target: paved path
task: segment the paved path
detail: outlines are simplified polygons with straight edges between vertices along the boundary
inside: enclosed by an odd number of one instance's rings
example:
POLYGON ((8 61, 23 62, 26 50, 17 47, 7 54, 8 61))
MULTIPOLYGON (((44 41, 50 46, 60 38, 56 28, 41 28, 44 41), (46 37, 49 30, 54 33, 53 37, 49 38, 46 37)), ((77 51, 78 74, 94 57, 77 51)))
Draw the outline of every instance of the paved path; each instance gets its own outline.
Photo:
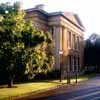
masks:
POLYGON ((100 76, 97 76, 87 81, 81 83, 74 86, 71 86, 71 85, 63 87, 56 91, 55 90, 52 96, 40 99, 37 100, 100 100, 100 76))

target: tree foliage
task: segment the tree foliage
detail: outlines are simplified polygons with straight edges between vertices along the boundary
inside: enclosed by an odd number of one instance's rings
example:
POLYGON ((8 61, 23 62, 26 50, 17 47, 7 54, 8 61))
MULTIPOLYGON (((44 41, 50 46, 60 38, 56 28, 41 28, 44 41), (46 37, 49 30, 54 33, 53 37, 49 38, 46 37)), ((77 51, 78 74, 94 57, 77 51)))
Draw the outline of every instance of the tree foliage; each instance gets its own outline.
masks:
POLYGON ((41 72, 47 73, 46 72, 51 69, 53 58, 52 54, 51 54, 47 51, 48 45, 50 45, 52 39, 48 33, 45 33, 35 28, 30 20, 24 20, 25 14, 23 11, 15 10, 15 8, 12 8, 16 5, 10 6, 8 8, 8 3, 6 4, 2 4, 2 6, 0 6, 0 14, 1 12, 0 19, 0 68, 4 70, 8 75, 6 76, 9 76, 10 86, 11 88, 11 82, 13 82, 13 79, 17 77, 18 78, 24 73, 29 75, 31 79, 32 78, 38 73, 41 72), (5 8, 8 12, 9 13, 5 13, 5 9, 4 11, 5 8))

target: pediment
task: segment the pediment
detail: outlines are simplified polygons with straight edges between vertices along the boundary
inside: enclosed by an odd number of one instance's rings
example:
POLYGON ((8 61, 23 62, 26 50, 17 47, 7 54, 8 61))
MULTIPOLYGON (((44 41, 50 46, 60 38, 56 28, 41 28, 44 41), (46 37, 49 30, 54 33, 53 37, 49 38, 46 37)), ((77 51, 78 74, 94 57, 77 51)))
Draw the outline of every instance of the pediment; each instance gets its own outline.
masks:
POLYGON ((66 17, 70 20, 75 24, 79 26, 84 28, 84 27, 80 19, 77 14, 76 14, 69 12, 65 12, 63 13, 65 17, 66 17))

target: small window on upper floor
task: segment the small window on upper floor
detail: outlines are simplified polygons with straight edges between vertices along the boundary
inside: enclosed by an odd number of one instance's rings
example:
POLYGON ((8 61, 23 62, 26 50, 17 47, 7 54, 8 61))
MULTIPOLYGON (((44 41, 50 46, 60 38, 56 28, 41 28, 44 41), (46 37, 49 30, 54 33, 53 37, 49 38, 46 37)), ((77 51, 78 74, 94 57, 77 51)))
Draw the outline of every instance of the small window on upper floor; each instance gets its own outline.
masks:
POLYGON ((48 31, 51 33, 52 38, 54 38, 54 28, 52 27, 50 27, 48 31))
POLYGON ((51 31, 52 37, 54 37, 54 28, 52 26, 51 31))

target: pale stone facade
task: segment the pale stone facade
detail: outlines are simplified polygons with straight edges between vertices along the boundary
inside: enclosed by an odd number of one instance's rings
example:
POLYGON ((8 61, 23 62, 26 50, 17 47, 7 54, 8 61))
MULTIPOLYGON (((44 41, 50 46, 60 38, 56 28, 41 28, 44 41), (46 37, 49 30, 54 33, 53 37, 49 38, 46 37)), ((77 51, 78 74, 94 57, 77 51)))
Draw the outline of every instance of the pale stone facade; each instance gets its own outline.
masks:
POLYGON ((26 19, 31 19, 33 20, 33 24, 39 29, 45 31, 49 31, 53 38, 54 44, 54 48, 55 64, 54 68, 59 69, 61 65, 62 69, 63 69, 69 72, 70 71, 80 70, 83 65, 83 49, 84 51, 83 42, 83 36, 84 28, 77 15, 76 15, 72 13, 66 12, 67 13, 58 12, 52 13, 48 13, 41 9, 37 9, 33 8, 34 9, 30 9, 26 10, 26 19), (64 54, 60 54, 61 50, 63 53, 64 54))

